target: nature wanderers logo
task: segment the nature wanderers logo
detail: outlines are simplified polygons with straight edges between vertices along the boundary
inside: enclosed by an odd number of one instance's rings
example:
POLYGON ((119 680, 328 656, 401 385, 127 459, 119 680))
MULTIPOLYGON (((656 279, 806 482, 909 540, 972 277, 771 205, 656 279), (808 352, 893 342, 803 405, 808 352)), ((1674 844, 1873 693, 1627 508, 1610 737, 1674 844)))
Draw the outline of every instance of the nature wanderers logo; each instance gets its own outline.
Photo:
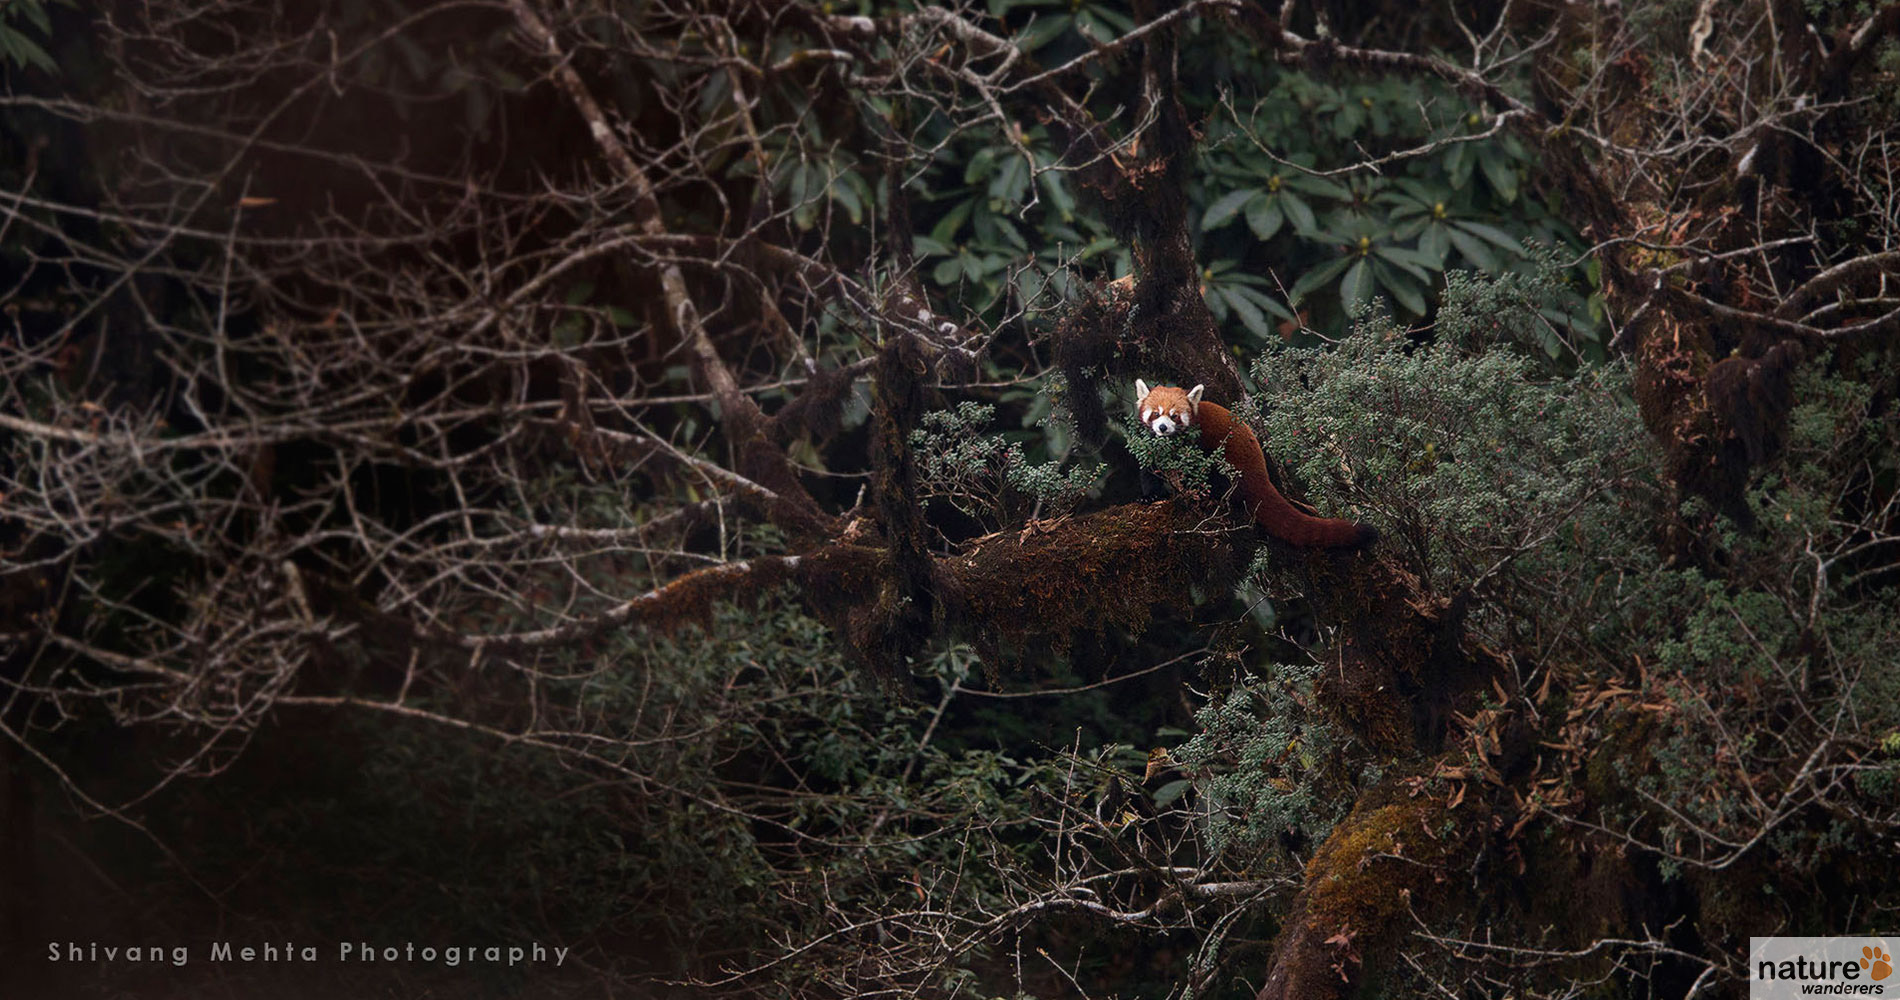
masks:
POLYGON ((1775 1000, 1806 996, 1900 996, 1900 980, 1892 980, 1895 962, 1888 937, 1758 937, 1750 939, 1749 978, 1749 1000, 1775 1000))

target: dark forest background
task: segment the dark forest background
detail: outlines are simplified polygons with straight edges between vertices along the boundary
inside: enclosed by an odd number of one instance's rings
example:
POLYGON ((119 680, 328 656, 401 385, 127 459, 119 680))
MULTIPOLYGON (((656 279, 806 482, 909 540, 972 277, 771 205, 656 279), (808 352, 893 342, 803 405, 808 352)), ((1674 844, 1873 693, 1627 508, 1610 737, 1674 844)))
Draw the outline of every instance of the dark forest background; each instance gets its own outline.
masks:
POLYGON ((0 993, 29 997, 371 996, 1740 998, 1749 935, 1872 934, 1900 927, 1900 365, 1900 5, 1828 0, 1479 0, 1470 3, 998 0, 949 6, 794 0, 11 1, 0 22, 0 993), (1296 549, 1249 523, 1221 463, 1133 421, 1134 380, 1205 389, 1256 427, 1282 490, 1321 513, 1375 524, 1382 540, 1360 553, 1296 549), (337 963, 336 942, 567 946, 562 968, 337 963), (48 941, 192 948, 190 964, 48 962, 48 941), (210 963, 212 943, 319 945, 319 963, 210 963))

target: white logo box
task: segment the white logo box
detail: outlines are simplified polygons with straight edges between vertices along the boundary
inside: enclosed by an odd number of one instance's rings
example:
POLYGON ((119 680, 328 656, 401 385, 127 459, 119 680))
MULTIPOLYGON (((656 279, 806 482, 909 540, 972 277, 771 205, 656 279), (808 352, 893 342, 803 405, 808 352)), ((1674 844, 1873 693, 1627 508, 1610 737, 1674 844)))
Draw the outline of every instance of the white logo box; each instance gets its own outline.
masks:
POLYGON ((1833 996, 1900 997, 1900 957, 1896 957, 1895 945, 1900 943, 1900 935, 1862 935, 1833 937, 1751 937, 1747 967, 1750 1000, 1795 1000, 1802 997, 1833 996))

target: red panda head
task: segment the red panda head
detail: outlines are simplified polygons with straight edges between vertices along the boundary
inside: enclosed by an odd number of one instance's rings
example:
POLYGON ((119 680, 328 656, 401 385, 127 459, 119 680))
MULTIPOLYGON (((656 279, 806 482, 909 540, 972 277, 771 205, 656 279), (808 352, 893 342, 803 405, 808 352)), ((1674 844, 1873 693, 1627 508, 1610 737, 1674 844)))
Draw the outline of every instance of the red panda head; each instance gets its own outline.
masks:
POLYGON ((1137 407, 1144 425, 1159 436, 1170 436, 1194 425, 1204 386, 1198 384, 1190 390, 1167 386, 1149 388, 1143 380, 1136 381, 1137 407))

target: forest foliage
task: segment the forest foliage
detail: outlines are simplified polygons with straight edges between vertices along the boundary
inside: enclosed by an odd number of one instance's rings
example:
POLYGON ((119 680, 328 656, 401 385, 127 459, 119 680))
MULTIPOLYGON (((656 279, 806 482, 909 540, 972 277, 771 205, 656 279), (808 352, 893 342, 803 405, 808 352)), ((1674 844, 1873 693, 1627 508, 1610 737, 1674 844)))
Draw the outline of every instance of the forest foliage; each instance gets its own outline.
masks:
POLYGON ((49 967, 40 937, 108 940, 167 926, 188 944, 231 938, 559 941, 578 961, 556 969, 404 968, 404 988, 503 995, 851 996, 1740 997, 1749 936, 1872 933, 1889 925, 1900 820, 1899 213, 1899 7, 1830 2, 1390 5, 1009 0, 969 3, 158 0, 97 6, 21 0, 0 9, 0 657, 6 972, 24 990, 150 995, 387 989, 389 969, 49 967), (1221 456, 1147 433, 1132 413, 1136 381, 1199 385, 1256 429, 1279 486, 1300 505, 1378 527, 1365 552, 1303 551, 1254 530, 1221 456))

